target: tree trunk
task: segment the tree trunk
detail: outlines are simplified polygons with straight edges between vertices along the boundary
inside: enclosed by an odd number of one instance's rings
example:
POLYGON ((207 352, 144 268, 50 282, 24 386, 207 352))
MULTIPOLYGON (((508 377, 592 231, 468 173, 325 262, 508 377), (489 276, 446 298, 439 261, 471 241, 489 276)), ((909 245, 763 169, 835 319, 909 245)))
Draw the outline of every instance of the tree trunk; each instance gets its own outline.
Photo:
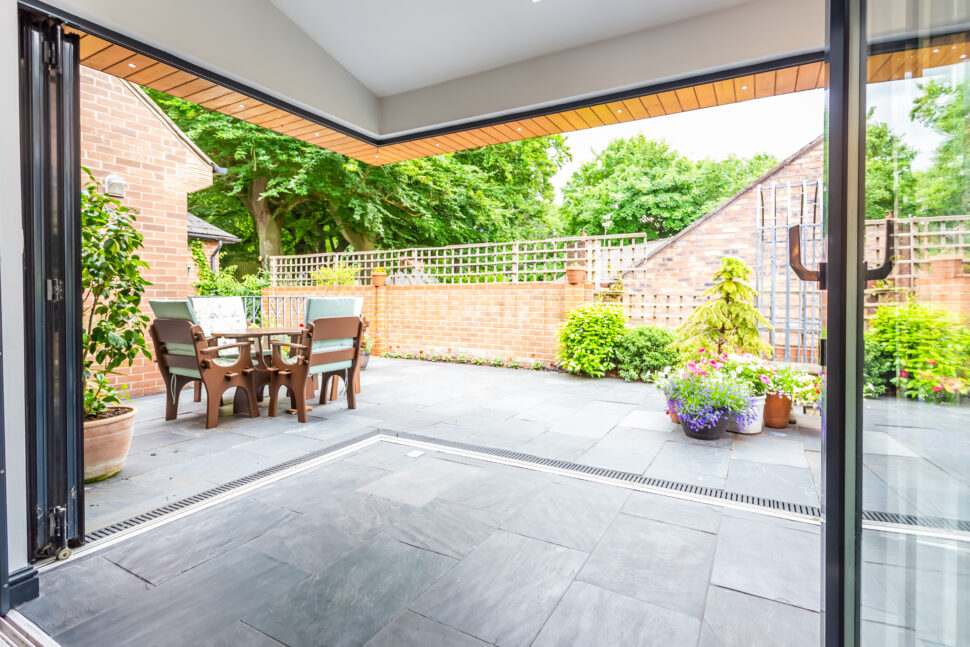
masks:
POLYGON ((273 214, 268 203, 261 195, 267 190, 268 178, 262 177, 256 177, 250 186, 245 201, 245 205, 255 223, 258 239, 259 262, 265 266, 270 256, 282 255, 281 232, 281 223, 273 214))
POLYGON ((353 230, 334 213, 332 212, 333 217, 344 239, 358 251, 371 251, 375 249, 376 241, 366 235, 353 230))

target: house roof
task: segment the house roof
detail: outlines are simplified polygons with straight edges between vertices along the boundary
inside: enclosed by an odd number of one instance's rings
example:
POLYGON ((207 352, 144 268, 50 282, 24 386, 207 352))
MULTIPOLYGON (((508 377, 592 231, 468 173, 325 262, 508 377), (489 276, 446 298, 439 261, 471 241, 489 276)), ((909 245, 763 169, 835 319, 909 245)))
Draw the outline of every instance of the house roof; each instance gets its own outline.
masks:
POLYGON ((239 243, 241 239, 188 212, 187 214, 187 231, 189 239, 221 241, 225 243, 239 243))

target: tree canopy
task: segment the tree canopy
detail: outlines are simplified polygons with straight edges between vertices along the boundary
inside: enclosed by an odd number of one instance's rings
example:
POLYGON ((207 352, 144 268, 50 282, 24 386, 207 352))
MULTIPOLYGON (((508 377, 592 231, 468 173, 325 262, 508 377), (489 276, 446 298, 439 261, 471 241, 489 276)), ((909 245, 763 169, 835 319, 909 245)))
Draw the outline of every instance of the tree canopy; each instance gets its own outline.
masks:
POLYGON ((873 120, 874 110, 870 109, 867 116, 866 133, 865 202, 866 219, 883 219, 890 212, 902 217, 912 216, 914 209, 914 194, 916 179, 911 167, 916 154, 916 150, 906 144, 887 124, 873 120))
POLYGON ((349 246, 361 250, 508 240, 524 235, 543 236, 558 233, 551 178, 570 157, 563 136, 556 135, 375 167, 159 92, 147 90, 171 119, 219 165, 227 169, 226 175, 216 177, 214 186, 190 196, 190 211, 244 239, 229 262, 258 258, 285 253, 343 250, 349 246))
POLYGON ((933 80, 921 85, 922 94, 915 100, 910 115, 911 119, 935 130, 943 136, 943 140, 935 152, 931 166, 927 171, 917 173, 916 191, 917 215, 926 216, 961 215, 970 213, 970 89, 967 81, 954 84, 933 80))
POLYGON ((766 154, 760 154, 748 159, 733 156, 723 160, 690 160, 662 141, 648 140, 642 134, 630 138, 613 140, 592 160, 582 165, 566 185, 563 198, 562 213, 566 234, 574 235, 584 232, 588 234, 646 232, 651 239, 666 237, 675 234, 776 164, 775 158, 766 154))

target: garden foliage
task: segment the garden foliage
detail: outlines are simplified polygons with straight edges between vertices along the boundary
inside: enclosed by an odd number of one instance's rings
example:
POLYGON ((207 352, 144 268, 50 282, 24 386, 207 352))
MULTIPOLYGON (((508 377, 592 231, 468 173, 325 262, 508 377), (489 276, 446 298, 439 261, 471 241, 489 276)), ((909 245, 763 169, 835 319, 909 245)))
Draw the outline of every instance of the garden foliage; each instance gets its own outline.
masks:
POLYGON ((720 370, 724 367, 715 359, 688 362, 684 369, 663 380, 661 387, 667 399, 668 407, 675 411, 684 426, 694 431, 711 428, 726 420, 733 420, 743 427, 757 416, 757 409, 747 385, 732 373, 720 370))
POLYGON ((760 355, 771 353, 771 347, 762 337, 759 326, 770 328, 770 324, 755 307, 754 300, 758 293, 747 283, 752 271, 741 258, 728 256, 721 259, 721 268, 714 274, 715 284, 703 294, 710 299, 695 310, 678 331, 680 338, 675 347, 679 352, 692 353, 704 348, 716 357, 729 352, 748 353, 760 355))
POLYGON ((198 280, 195 286, 199 296, 253 296, 260 295, 262 288, 269 286, 269 280, 265 272, 261 270, 254 274, 248 274, 237 280, 235 266, 224 267, 219 273, 213 272, 202 242, 198 240, 192 240, 189 245, 192 256, 198 272, 198 280))
POLYGON ((624 316, 618 307, 601 303, 580 305, 570 312, 559 333, 559 362, 561 367, 570 373, 583 374, 595 377, 602 377, 613 368, 625 324, 624 316))
POLYGON ((674 332, 664 327, 652 325, 643 325, 626 330, 620 338, 617 350, 617 363, 620 376, 626 381, 649 380, 651 375, 675 364, 677 360, 677 352, 670 347, 677 339, 674 332))
POLYGON ((317 285, 335 287, 347 287, 352 285, 356 282, 359 271, 359 266, 342 263, 337 263, 332 266, 323 266, 314 271, 312 275, 317 285))
POLYGON ((119 403, 125 397, 124 388, 109 383, 109 378, 123 365, 130 365, 139 354, 151 358, 145 335, 145 328, 149 320, 140 310, 141 299, 150 283, 143 276, 149 265, 137 255, 143 244, 143 236, 135 227, 136 211, 124 206, 117 200, 102 193, 90 172, 84 168, 89 180, 81 192, 81 260, 82 316, 82 361, 84 382, 84 409, 86 417, 97 417, 119 403))

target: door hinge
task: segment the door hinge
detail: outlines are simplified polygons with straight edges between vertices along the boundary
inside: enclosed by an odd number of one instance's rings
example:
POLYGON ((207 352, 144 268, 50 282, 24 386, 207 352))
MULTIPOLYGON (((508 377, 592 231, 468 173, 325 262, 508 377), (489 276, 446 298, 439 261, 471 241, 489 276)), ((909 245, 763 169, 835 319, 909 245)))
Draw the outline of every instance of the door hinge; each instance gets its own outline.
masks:
POLYGON ((73 553, 68 546, 69 539, 68 534, 68 529, 67 508, 64 506, 56 506, 51 511, 51 523, 53 530, 53 534, 52 538, 55 558, 59 560, 67 559, 73 553))
POLYGON ((63 300, 64 292, 64 287, 63 282, 59 279, 47 279, 46 283, 47 287, 47 301, 58 301, 63 300))
POLYGON ((61 50, 63 32, 61 26, 54 22, 50 21, 47 36, 45 40, 43 55, 45 64, 52 70, 58 70, 60 65, 59 54, 61 50))

